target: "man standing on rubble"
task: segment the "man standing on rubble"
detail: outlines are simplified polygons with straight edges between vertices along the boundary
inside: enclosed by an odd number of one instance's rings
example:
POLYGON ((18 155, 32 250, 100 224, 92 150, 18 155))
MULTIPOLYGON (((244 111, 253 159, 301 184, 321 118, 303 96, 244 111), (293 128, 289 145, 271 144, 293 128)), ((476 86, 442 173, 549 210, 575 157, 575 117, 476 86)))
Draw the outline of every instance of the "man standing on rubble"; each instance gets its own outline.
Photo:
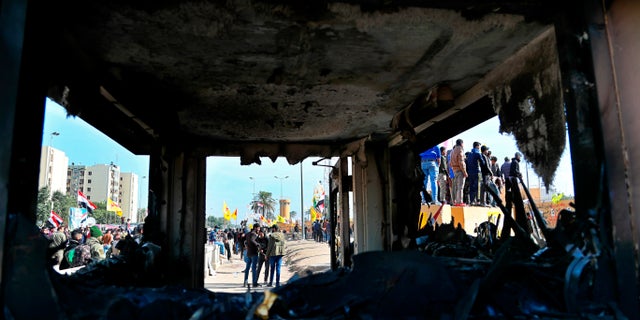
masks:
POLYGON ((466 169, 465 159, 462 139, 457 139, 456 144, 451 152, 451 156, 449 166, 453 171, 454 175, 452 193, 452 198, 454 205, 464 205, 463 200, 463 189, 465 180, 468 176, 466 169))
MULTIPOLYGON (((420 154, 421 160, 421 168, 425 176, 423 184, 424 192, 426 192, 428 184, 430 185, 431 195, 431 204, 440 205, 440 203, 438 200, 438 190, 437 181, 438 169, 440 164, 441 156, 440 148, 436 145, 425 151, 420 154)), ((425 205, 427 203, 427 199, 426 195, 422 195, 422 201, 425 205)))
POLYGON ((509 189, 511 189, 511 192, 507 192, 505 198, 507 212, 511 212, 513 202, 513 198, 512 193, 515 189, 519 191, 519 183, 518 178, 522 178, 522 175, 519 168, 519 164, 523 155, 519 152, 516 152, 510 164, 507 182, 506 184, 509 189))

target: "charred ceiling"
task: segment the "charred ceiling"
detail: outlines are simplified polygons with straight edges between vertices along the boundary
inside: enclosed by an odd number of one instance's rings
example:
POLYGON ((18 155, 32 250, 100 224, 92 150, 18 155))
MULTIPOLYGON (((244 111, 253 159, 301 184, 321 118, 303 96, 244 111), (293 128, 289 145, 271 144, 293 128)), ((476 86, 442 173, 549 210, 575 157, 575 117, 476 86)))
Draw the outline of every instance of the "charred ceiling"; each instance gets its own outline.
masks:
MULTIPOLYGON (((427 95, 435 87, 446 85, 450 99, 457 99, 472 89, 493 70, 550 28, 540 21, 542 4, 538 2, 499 2, 478 6, 469 1, 427 2, 339 2, 313 1, 300 4, 295 1, 171 1, 147 2, 77 1, 52 7, 58 18, 51 42, 64 54, 56 54, 57 71, 51 78, 50 97, 98 128, 111 131, 110 136, 135 153, 148 153, 150 142, 158 139, 185 143, 207 155, 241 155, 244 163, 253 163, 261 156, 286 156, 292 164, 308 156, 334 156, 346 152, 344 145, 361 139, 384 138, 394 134, 393 116, 427 95)), ((440 104, 440 109, 456 112, 454 104, 440 104)), ((489 88, 475 98, 475 102, 496 88, 489 88)), ((459 133, 461 128, 451 127, 451 134, 459 133)), ((415 126, 429 119, 415 119, 415 126)))

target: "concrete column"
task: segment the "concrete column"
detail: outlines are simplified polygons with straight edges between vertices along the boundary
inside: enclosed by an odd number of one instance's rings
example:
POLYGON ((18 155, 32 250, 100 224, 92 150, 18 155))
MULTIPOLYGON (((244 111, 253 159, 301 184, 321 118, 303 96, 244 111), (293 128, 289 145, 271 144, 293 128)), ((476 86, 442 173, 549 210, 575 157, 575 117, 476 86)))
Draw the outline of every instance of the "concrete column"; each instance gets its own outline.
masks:
POLYGON ((384 239, 391 235, 387 233, 388 229, 388 213, 385 206, 387 193, 385 192, 387 172, 386 168, 380 165, 385 163, 386 151, 377 152, 372 148, 366 149, 366 163, 358 162, 353 165, 353 174, 354 222, 355 228, 354 232, 355 238, 354 254, 370 251, 384 250, 384 239))
POLYGON ((34 227, 36 216, 38 177, 40 158, 49 62, 47 54, 49 45, 46 33, 51 17, 47 16, 47 3, 15 0, 0 1, 0 134, 0 232, 0 266, 11 266, 2 270, 0 300, 5 313, 15 319, 38 318, 58 319, 62 317, 46 268, 46 257, 47 242, 34 227), (33 307, 33 301, 37 301, 37 308, 33 307))
POLYGON ((190 288, 202 288, 204 284, 205 250, 206 234, 205 225, 206 157, 192 154, 187 151, 181 150, 169 152, 167 147, 158 148, 151 157, 150 180, 150 211, 148 220, 145 224, 145 236, 151 241, 162 246, 163 251, 169 259, 167 267, 168 274, 176 276, 168 282, 175 282, 190 288))
POLYGON ((340 231, 341 243, 342 266, 351 267, 350 235, 350 224, 349 213, 350 209, 349 192, 351 189, 351 180, 348 173, 348 157, 341 157, 339 161, 339 196, 340 206, 338 219, 341 227, 340 231))
MULTIPOLYGON (((602 124, 602 142, 599 137, 594 139, 597 144, 591 151, 595 151, 593 157, 599 160, 598 166, 592 169, 593 175, 600 175, 604 172, 603 178, 607 183, 594 180, 581 187, 593 191, 592 199, 597 199, 594 210, 600 213, 603 244, 612 248, 616 265, 599 267, 599 273, 608 272, 599 278, 602 293, 606 298, 620 296, 620 307, 628 317, 633 317, 640 313, 640 303, 637 298, 640 294, 640 212, 636 208, 640 207, 640 163, 637 159, 640 155, 640 136, 637 131, 640 121, 640 90, 640 39, 637 34, 640 29, 640 2, 632 0, 617 0, 602 8, 602 1, 593 1, 593 9, 586 13, 588 38, 591 42, 591 51, 594 67, 593 74, 597 91, 597 100, 587 100, 598 115, 596 119, 602 124), (615 283, 618 287, 614 293, 606 290, 615 283), (610 244, 608 239, 613 239, 614 243, 610 244), (602 227, 611 224, 610 228, 602 227), (610 279, 615 275, 618 279, 610 279), (599 187, 606 186, 609 190, 599 187)), ((592 125, 587 117, 584 122, 576 124, 598 129, 598 125, 592 125)), ((574 157, 574 164, 583 160, 579 157, 574 157)), ((580 172, 579 176, 584 177, 586 172, 580 172)), ((579 183, 574 174, 575 186, 579 183)), ((578 194, 578 186, 576 192, 576 201, 578 194)), ((593 134, 601 134, 598 130, 593 134)))

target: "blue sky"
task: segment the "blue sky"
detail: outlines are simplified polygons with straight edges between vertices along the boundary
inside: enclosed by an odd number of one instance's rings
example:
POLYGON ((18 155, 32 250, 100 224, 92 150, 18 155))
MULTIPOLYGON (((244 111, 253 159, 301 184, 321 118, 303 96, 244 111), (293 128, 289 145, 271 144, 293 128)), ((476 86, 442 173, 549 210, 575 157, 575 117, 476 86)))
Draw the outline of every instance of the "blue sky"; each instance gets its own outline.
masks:
MULTIPOLYGON (((263 191, 272 192, 274 199, 279 199, 282 191, 283 197, 291 200, 291 210, 300 213, 302 203, 305 211, 310 207, 314 186, 321 180, 326 184, 325 178, 328 168, 311 165, 317 158, 309 158, 302 162, 303 173, 301 177, 300 164, 290 166, 284 158, 280 158, 274 163, 268 158, 262 158, 262 165, 241 166, 238 157, 211 157, 207 159, 206 215, 222 216, 223 202, 226 202, 231 211, 238 209, 238 219, 242 219, 248 211, 247 207, 251 200, 253 192, 263 191), (304 195, 300 195, 301 178, 302 178, 304 195)), ((142 207, 146 207, 148 182, 147 176, 149 156, 136 156, 79 118, 71 117, 67 118, 65 109, 47 98, 42 143, 65 152, 71 163, 89 165, 114 163, 119 166, 122 172, 134 172, 140 177, 141 191, 140 202, 142 207), (51 132, 59 132, 56 137, 51 132)), ((513 136, 499 134, 499 118, 495 117, 450 139, 451 143, 461 137, 465 142, 465 148, 469 149, 473 141, 478 141, 490 147, 494 155, 498 157, 500 165, 505 156, 512 157, 517 150, 513 136)), ((554 183, 558 191, 573 196, 573 181, 569 153, 567 144, 554 183)), ((538 186, 538 177, 529 169, 530 188, 538 186)), ((325 160, 321 164, 329 164, 330 160, 325 160)))

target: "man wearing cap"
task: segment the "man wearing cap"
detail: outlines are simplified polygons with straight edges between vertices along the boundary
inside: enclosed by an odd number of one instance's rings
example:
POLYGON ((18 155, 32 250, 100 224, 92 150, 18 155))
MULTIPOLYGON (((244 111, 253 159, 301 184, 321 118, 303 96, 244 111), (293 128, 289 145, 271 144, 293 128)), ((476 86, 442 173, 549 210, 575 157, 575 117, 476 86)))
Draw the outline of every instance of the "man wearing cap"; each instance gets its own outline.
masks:
MULTIPOLYGON (((440 164, 441 154, 440 149, 437 145, 427 150, 420 154, 421 160, 421 168, 425 175, 424 182, 424 189, 426 193, 428 183, 430 182, 431 198, 432 196, 432 203, 437 205, 441 204, 437 201, 438 195, 438 190, 437 181, 438 169, 440 164)), ((425 202, 426 198, 427 197, 423 196, 423 202, 425 202)))
POLYGON ((507 184, 511 190, 511 192, 507 192, 505 198, 506 206, 505 204, 506 209, 510 212, 512 207, 513 199, 512 194, 513 190, 519 190, 518 185, 519 187, 518 178, 522 178, 522 175, 519 168, 519 164, 523 155, 519 152, 516 152, 511 162, 507 181, 509 182, 507 184))
POLYGON ((90 227, 89 231, 90 237, 86 241, 90 248, 91 257, 93 261, 97 261, 104 260, 106 256, 104 251, 104 247, 102 241, 103 232, 95 225, 90 227))
POLYGON ((510 174, 508 174, 512 177, 520 178, 523 176, 522 175, 519 168, 519 164, 523 155, 519 152, 516 152, 514 157, 512 160, 510 167, 510 174))

